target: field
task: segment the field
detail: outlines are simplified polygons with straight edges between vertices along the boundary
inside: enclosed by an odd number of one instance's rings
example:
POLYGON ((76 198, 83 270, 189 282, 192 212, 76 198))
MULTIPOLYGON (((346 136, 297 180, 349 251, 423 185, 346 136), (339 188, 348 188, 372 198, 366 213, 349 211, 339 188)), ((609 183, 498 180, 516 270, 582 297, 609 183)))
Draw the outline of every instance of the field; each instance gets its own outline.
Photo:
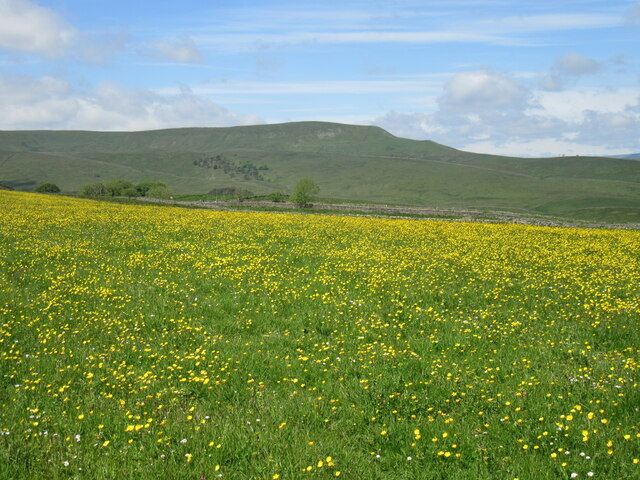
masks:
POLYGON ((124 205, 0 190, 0 478, 329 479, 628 479, 640 477, 640 231, 571 229, 512 225, 245 212, 219 212, 155 206, 124 205))

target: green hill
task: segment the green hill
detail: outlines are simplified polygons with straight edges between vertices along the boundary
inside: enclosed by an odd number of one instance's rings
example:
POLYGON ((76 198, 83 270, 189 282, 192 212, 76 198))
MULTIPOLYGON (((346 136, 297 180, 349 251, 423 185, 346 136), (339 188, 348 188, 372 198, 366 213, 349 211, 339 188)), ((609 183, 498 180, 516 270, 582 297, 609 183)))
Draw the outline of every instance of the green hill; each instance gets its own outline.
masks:
POLYGON ((383 203, 397 203, 441 207, 470 207, 484 209, 509 209, 612 222, 640 222, 640 162, 627 159, 590 157, 524 158, 505 157, 464 152, 429 141, 418 141, 398 138, 377 127, 314 122, 300 122, 286 124, 223 128, 188 128, 140 132, 0 131, 0 183, 21 190, 33 190, 38 184, 48 182, 58 184, 63 191, 76 192, 86 183, 122 179, 136 182, 148 179, 164 181, 177 193, 206 193, 214 188, 235 187, 261 194, 276 191, 290 191, 301 177, 310 177, 320 186, 322 196, 341 199, 383 203))

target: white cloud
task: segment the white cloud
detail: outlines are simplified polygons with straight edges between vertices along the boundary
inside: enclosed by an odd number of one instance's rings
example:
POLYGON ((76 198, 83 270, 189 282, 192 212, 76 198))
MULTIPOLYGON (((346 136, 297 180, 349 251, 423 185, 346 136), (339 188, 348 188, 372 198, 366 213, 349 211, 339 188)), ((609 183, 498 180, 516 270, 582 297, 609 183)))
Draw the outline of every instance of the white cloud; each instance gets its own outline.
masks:
POLYGON ((512 39, 485 32, 481 33, 469 31, 392 31, 369 30, 361 31, 328 32, 324 31, 304 31, 248 33, 223 33, 194 35, 195 40, 204 47, 212 47, 220 51, 260 51, 304 45, 327 44, 371 44, 390 43, 421 44, 456 43, 517 44, 523 44, 520 40, 512 39))
POLYGON ((438 102, 439 108, 433 113, 406 113, 390 112, 372 122, 397 135, 421 140, 427 139, 465 150, 488 153, 523 156, 553 156, 561 154, 608 155, 640 151, 640 95, 635 88, 571 90, 562 92, 530 91, 509 76, 491 71, 476 71, 457 74, 446 83, 438 102))
POLYGON ((193 36, 200 45, 226 51, 251 51, 317 44, 370 44, 391 43, 416 44, 461 43, 521 46, 541 43, 533 40, 531 35, 540 32, 581 30, 609 28, 620 24, 620 16, 586 13, 525 14, 516 16, 495 16, 491 18, 474 18, 470 21, 460 20, 461 5, 447 4, 450 8, 440 9, 435 6, 414 8, 406 8, 395 6, 392 10, 375 5, 368 5, 366 10, 353 13, 345 20, 341 11, 307 9, 303 12, 255 8, 247 9, 230 9, 224 13, 227 20, 224 24, 212 20, 209 26, 201 26, 193 36), (408 19, 424 18, 419 28, 406 26, 408 19))
POLYGON ((539 82, 539 86, 543 89, 549 91, 558 91, 563 90, 568 82, 575 81, 580 77, 597 73, 602 70, 603 66, 600 62, 580 54, 571 52, 557 58, 556 59, 548 72, 540 77, 539 82))
POLYGON ((199 63, 203 61, 202 55, 195 43, 190 37, 183 37, 172 42, 162 41, 154 42, 151 44, 157 56, 178 62, 185 63, 199 63))
POLYGON ((557 59, 552 69, 561 74, 575 76, 586 75, 596 73, 601 69, 600 63, 592 59, 576 53, 569 53, 557 59))
POLYGON ((634 88, 602 89, 592 88, 559 92, 548 92, 538 91, 533 93, 531 103, 527 113, 531 114, 544 115, 568 122, 578 123, 584 121, 586 117, 586 112, 611 113, 622 112, 637 103, 640 97, 640 92, 634 88))
POLYGON ((28 0, 0 0, 0 48, 37 53, 53 57, 62 55, 71 44, 76 36, 76 30, 59 15, 47 8, 39 6, 28 0))
POLYGON ((465 72, 457 74, 444 85, 445 93, 440 100, 441 109, 449 109, 457 111, 475 112, 479 110, 509 108, 520 105, 525 99, 527 92, 519 83, 504 74, 488 70, 465 72))
POLYGON ((59 129, 116 130, 128 131, 190 126, 229 126, 262 123, 258 116, 236 114, 208 99, 194 94, 186 89, 175 95, 160 95, 149 90, 128 88, 118 84, 105 82, 88 91, 76 91, 64 80, 51 77, 36 78, 25 76, 0 76, 0 102, 3 106, 3 114, 0 118, 0 129, 59 129))
POLYGON ((476 28, 488 29, 497 33, 516 33, 516 34, 557 30, 595 29, 615 26, 619 25, 619 17, 611 15, 587 14, 552 14, 522 15, 506 17, 500 17, 474 22, 472 28, 476 28))

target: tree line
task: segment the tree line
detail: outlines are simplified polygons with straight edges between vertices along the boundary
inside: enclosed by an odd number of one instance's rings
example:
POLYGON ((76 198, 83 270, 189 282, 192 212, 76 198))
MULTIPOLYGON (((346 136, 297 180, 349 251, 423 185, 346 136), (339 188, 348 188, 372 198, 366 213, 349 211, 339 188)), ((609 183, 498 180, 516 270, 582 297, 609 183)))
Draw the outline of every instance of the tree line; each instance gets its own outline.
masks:
POLYGON ((126 180, 115 180, 107 182, 97 182, 84 185, 80 193, 85 196, 98 197, 108 196, 143 197, 166 199, 171 198, 172 193, 168 186, 163 182, 147 180, 136 184, 126 180))

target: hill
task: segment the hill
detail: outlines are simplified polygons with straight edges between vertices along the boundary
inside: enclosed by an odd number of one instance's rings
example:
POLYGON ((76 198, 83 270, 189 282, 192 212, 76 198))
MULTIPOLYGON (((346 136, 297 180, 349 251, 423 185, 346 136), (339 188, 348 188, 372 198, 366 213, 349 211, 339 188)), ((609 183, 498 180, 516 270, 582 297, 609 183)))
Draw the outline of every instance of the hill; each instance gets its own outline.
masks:
POLYGON ((635 160, 640 160, 640 153, 636 153, 632 154, 618 155, 611 157, 614 158, 630 159, 635 160))
POLYGON ((529 158, 505 157, 464 152, 429 141, 418 141, 398 138, 378 127, 315 122, 299 122, 285 124, 222 128, 187 128, 140 132, 0 131, 0 183, 21 190, 32 190, 42 182, 57 183, 64 191, 75 192, 88 182, 128 179, 135 182, 150 179, 165 181, 177 193, 206 193, 214 188, 235 187, 261 194, 277 191, 290 191, 298 179, 309 176, 319 184, 323 196, 359 201, 445 207, 471 207, 485 209, 509 209, 612 222, 640 222, 640 163, 634 160, 595 157, 529 158))

